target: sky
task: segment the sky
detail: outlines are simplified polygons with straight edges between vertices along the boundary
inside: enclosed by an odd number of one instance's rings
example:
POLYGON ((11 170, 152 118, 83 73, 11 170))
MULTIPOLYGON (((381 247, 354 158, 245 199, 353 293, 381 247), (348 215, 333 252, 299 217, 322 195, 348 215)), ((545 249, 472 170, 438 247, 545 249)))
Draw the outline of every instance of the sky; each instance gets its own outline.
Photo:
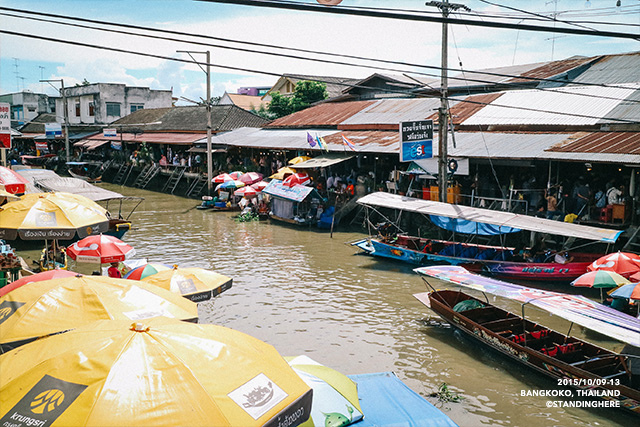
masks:
MULTIPOLYGON (((283 73, 362 78, 375 72, 402 73, 424 78, 426 73, 436 78, 440 72, 417 65, 439 66, 441 62, 441 24, 266 8, 186 0, 20 0, 0 0, 0 7, 14 8, 30 12, 43 12, 110 23, 127 24, 249 42, 370 58, 375 61, 362 61, 209 40, 188 36, 162 35, 182 39, 178 41, 160 40, 73 27, 0 15, 0 30, 104 46, 191 61, 188 55, 176 50, 203 51, 210 50, 212 66, 211 80, 213 96, 237 92, 237 88, 251 86, 272 86, 283 73), (193 44, 194 40, 205 43, 318 58, 322 61, 287 58, 193 44), (403 66, 384 64, 376 60, 398 61, 416 65, 403 66), (351 65, 330 64, 330 60, 345 62, 351 65), (379 70, 374 67, 392 67, 395 71, 379 70), (215 64, 249 71, 219 68, 215 64)), ((27 90, 54 95, 59 84, 41 83, 41 79, 63 79, 66 87, 72 86, 86 80, 92 83, 119 83, 165 90, 171 89, 179 104, 189 105, 185 99, 198 100, 206 96, 206 74, 194 64, 27 38, 14 35, 0 34, 0 94, 27 90)), ((563 59, 578 55, 589 56, 640 51, 640 42, 628 39, 546 33, 456 25, 449 25, 449 68, 474 70, 563 59)), ((621 7, 616 8, 616 0, 459 0, 485 21, 496 21, 496 15, 524 15, 500 6, 508 6, 563 20, 588 22, 581 25, 602 30, 640 34, 640 0, 621 0, 621 7), (594 21, 627 25, 595 24, 594 21)), ((343 0, 340 6, 351 6, 402 9, 423 12, 437 10, 425 5, 425 0, 343 0)), ((525 21, 530 24, 553 26, 553 22, 525 21)), ((293 0, 302 3, 317 4, 315 0, 293 0)), ((205 61, 205 55, 194 54, 196 60, 205 61)), ((0 10, 4 13, 25 16, 31 15, 0 10)), ((160 34, 138 30, 128 30, 137 33, 160 34)))

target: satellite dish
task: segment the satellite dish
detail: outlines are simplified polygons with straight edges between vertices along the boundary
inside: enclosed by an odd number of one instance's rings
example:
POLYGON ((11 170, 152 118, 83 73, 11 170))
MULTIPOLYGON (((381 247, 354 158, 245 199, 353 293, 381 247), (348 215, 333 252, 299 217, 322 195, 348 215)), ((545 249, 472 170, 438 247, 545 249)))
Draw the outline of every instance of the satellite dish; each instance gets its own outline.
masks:
POLYGON ((341 0, 315 0, 320 4, 329 6, 341 4, 340 3, 343 1, 341 0))

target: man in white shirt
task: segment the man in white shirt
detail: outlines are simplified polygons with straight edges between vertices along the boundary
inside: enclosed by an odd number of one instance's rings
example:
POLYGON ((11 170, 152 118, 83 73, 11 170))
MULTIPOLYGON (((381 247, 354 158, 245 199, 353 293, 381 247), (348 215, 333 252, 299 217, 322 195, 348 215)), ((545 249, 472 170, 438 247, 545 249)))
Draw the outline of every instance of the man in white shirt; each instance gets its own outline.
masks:
POLYGON ((623 186, 617 187, 610 187, 606 194, 607 198, 608 205, 619 204, 622 202, 621 197, 623 193, 622 190, 623 186))

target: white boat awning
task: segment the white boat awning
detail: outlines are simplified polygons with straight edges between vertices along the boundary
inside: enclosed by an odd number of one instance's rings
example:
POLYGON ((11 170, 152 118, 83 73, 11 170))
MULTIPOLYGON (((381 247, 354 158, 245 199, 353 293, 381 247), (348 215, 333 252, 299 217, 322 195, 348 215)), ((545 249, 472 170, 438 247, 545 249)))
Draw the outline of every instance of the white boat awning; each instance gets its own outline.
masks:
POLYGON ((302 169, 323 168, 331 166, 353 158, 355 155, 339 156, 335 156, 327 155, 313 158, 297 164, 288 166, 294 169, 302 169))
POLYGON ((418 213, 426 215, 433 215, 495 225, 506 229, 515 228, 537 232, 591 240, 607 243, 614 243, 623 231, 582 225, 552 220, 525 215, 445 203, 413 198, 382 192, 375 192, 358 199, 357 203, 367 206, 373 206, 400 210, 418 213))

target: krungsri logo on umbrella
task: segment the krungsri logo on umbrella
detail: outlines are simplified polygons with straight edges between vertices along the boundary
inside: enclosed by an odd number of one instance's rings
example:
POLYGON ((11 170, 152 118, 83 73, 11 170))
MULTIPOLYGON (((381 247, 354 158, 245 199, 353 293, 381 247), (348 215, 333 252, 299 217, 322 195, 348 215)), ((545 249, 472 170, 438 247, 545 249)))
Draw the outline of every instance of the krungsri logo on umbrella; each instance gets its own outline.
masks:
POLYGON ((270 410, 287 397, 287 393, 264 374, 261 373, 227 395, 246 412, 255 419, 259 418, 270 410))
POLYGON ((49 226, 53 226, 57 225, 56 215, 55 212, 39 212, 35 219, 36 226, 42 227, 49 226))
POLYGON ((0 305, 0 324, 2 323, 14 314, 19 308, 26 303, 21 302, 11 301, 3 301, 0 305))
POLYGON ((64 402, 65 395, 61 390, 55 389, 51 389, 43 392, 37 395, 35 399, 30 403, 30 407, 32 412, 38 414, 42 414, 46 412, 50 412, 56 409, 60 405, 64 402))

